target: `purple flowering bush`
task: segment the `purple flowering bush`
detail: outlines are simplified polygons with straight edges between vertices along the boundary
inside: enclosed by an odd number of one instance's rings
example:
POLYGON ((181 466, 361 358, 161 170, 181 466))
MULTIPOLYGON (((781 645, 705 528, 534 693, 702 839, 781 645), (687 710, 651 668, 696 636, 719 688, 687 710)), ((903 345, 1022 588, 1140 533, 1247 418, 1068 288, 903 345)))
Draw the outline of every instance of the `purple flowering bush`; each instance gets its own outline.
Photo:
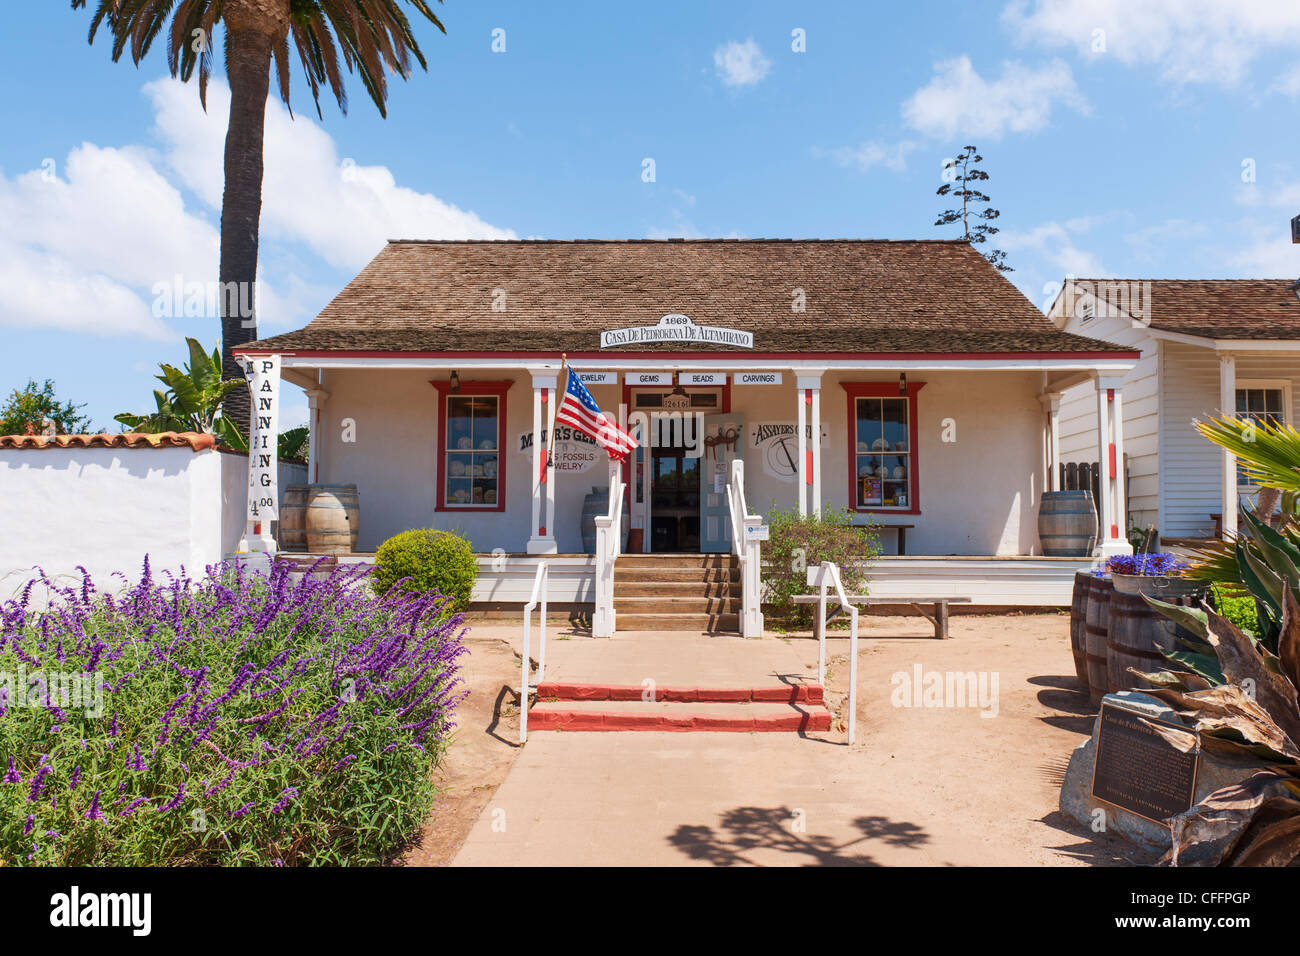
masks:
POLYGON ((1126 555, 1113 555, 1106 560, 1106 570, 1113 574, 1120 574, 1164 577, 1181 576, 1187 568, 1186 563, 1180 561, 1170 552, 1151 552, 1126 555))
POLYGON ((463 616, 445 613, 440 594, 394 591, 380 599, 372 595, 363 569, 340 567, 328 576, 292 582, 287 565, 277 564, 268 577, 230 566, 209 567, 207 578, 154 581, 146 558, 140 582, 117 597, 97 590, 85 572, 80 587, 58 587, 42 575, 0 608, 0 865, 373 865, 391 860, 417 832, 434 802, 433 771, 446 748, 460 698, 457 658, 463 653, 463 616), (35 610, 31 595, 39 583, 49 590, 46 610, 35 610))

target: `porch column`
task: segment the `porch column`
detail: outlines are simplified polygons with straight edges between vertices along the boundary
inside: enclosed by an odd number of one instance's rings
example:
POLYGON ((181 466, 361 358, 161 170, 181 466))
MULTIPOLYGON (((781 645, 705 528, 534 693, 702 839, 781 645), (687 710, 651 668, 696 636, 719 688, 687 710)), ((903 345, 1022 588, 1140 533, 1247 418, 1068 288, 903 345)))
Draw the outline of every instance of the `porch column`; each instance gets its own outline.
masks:
MULTIPOLYGON (((1222 461, 1222 494, 1221 498, 1222 532, 1225 538, 1235 537, 1238 530, 1238 519, 1237 460, 1235 454, 1223 448, 1221 455, 1222 461)), ((1224 416, 1236 417, 1236 393, 1235 356, 1231 353, 1221 353, 1219 357, 1220 363, 1220 413, 1224 416)))
POLYGON ((549 425, 550 407, 559 376, 552 374, 533 374, 533 453, 531 482, 532 494, 530 535, 526 548, 528 554, 557 554, 557 547, 552 526, 554 515, 553 468, 547 459, 545 438, 550 432, 543 429, 549 425), (546 500, 546 511, 543 515, 544 496, 546 500))
POLYGON ((1098 376, 1096 382, 1098 401, 1099 460, 1101 471, 1099 486, 1101 498, 1099 538, 1101 557, 1132 553, 1132 547, 1127 540, 1127 518, 1125 506, 1125 484, 1123 472, 1123 456, 1122 377, 1098 376))
POLYGON ((797 444, 797 469, 796 492, 799 516, 807 517, 807 484, 810 478, 807 456, 806 424, 807 420, 806 399, 804 390, 796 379, 796 399, 797 413, 796 422, 797 444))
POLYGON ((1048 416, 1047 433, 1047 480, 1043 488, 1048 491, 1059 491, 1059 450, 1060 446, 1059 435, 1059 416, 1062 392, 1045 392, 1038 397, 1048 416))
MULTIPOLYGON (((820 518, 822 513, 820 433, 821 427, 820 404, 821 372, 814 374, 800 374, 796 376, 796 383, 800 398, 799 405, 801 416, 799 423, 800 447, 800 460, 806 471, 801 475, 800 488, 801 502, 810 495, 812 500, 808 507, 814 516, 820 518), (806 430, 802 416, 806 408, 809 413, 809 422, 806 430), (804 447, 805 431, 807 432, 806 440, 811 441, 811 448, 804 447)), ((807 508, 801 508, 801 514, 807 514, 807 508)))
POLYGON ((330 395, 320 386, 306 390, 309 408, 308 483, 320 483, 320 471, 322 440, 323 406, 330 395))

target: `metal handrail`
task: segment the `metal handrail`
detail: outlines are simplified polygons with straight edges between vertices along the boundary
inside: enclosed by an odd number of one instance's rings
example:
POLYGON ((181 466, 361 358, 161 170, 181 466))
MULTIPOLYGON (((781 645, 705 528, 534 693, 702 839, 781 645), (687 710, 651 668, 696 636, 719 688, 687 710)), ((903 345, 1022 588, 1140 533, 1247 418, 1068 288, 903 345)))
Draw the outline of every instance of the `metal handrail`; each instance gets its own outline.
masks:
POLYGON ((520 697, 520 744, 526 742, 529 695, 532 688, 530 681, 531 622, 532 613, 538 606, 540 599, 540 617, 537 685, 544 681, 545 668, 547 597, 549 587, 549 561, 540 560, 536 570, 529 601, 524 608, 520 697))

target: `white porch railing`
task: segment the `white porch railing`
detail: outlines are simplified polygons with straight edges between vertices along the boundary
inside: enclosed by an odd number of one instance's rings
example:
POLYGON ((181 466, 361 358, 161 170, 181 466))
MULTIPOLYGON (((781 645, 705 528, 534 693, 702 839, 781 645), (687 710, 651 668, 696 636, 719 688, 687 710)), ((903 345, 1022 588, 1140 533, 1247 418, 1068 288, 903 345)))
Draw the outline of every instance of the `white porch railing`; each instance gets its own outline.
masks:
POLYGON ((520 696, 520 744, 526 742, 528 710, 530 692, 536 686, 530 681, 531 625, 532 611, 540 606, 540 615, 537 684, 544 682, 546 645, 547 605, 547 595, 549 588, 549 563, 545 560, 540 560, 537 565, 529 601, 524 607, 520 696))
POLYGON ((594 637, 612 637, 616 629, 616 615, 613 603, 614 567, 621 550, 621 530, 622 504, 626 486, 622 479, 620 465, 611 461, 609 479, 609 510, 607 514, 596 516, 595 577, 595 607, 593 615, 592 633, 594 637))
POLYGON ((762 516, 748 514, 744 488, 744 460, 733 460, 726 493, 731 525, 733 551, 739 558, 742 584, 741 635, 746 638, 763 636, 764 620, 761 611, 761 544, 750 528, 757 529, 762 523, 762 516))
POLYGON ((847 723, 848 743, 853 745, 855 737, 858 652, 858 608, 851 603, 842 585, 839 568, 834 562, 824 561, 818 565, 807 569, 807 580, 809 585, 819 587, 815 624, 818 641, 818 683, 825 687, 827 612, 828 589, 833 588, 840 608, 848 612, 850 621, 848 719, 847 723))

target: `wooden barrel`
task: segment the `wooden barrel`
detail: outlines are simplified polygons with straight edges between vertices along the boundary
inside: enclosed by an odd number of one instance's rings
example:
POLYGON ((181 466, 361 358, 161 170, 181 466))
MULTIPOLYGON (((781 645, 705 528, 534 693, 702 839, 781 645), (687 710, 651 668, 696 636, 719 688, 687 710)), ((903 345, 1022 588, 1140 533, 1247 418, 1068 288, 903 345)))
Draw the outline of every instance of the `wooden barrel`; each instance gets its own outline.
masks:
POLYGON ((1076 675, 1084 689, 1090 687, 1086 662, 1086 613, 1088 596, 1094 576, 1088 571, 1078 571, 1075 576, 1072 598, 1069 629, 1071 650, 1073 656, 1076 675))
POLYGON ((1107 656, 1107 646, 1109 627, 1109 607, 1114 584, 1108 578, 1094 578, 1088 592, 1085 622, 1085 653, 1090 697, 1095 704, 1099 704, 1102 698, 1108 691, 1107 656))
POLYGON ((285 489, 280 503, 278 529, 280 550, 304 553, 307 549, 305 517, 309 491, 309 485, 287 485, 285 489))
POLYGON ((359 526, 359 499, 356 484, 314 484, 309 486, 305 521, 307 550, 313 554, 337 555, 355 552, 359 526))
MULTIPOLYGON (((1148 605, 1131 585, 1127 587, 1116 587, 1111 597, 1107 645, 1107 692, 1132 689, 1147 689, 1149 684, 1126 669, 1132 666, 1144 672, 1156 672, 1166 669, 1167 663, 1159 649, 1172 650, 1177 647, 1179 637, 1195 639, 1193 635, 1148 605)), ((1189 607, 1198 607, 1204 584, 1193 583, 1180 587, 1177 579, 1159 579, 1173 586, 1142 588, 1155 592, 1150 595, 1166 603, 1189 607)))
POLYGON ((1090 557, 1097 543, 1098 527, 1097 515, 1091 491, 1083 490, 1046 492, 1041 497, 1038 519, 1038 529, 1043 555, 1049 557, 1090 557))

